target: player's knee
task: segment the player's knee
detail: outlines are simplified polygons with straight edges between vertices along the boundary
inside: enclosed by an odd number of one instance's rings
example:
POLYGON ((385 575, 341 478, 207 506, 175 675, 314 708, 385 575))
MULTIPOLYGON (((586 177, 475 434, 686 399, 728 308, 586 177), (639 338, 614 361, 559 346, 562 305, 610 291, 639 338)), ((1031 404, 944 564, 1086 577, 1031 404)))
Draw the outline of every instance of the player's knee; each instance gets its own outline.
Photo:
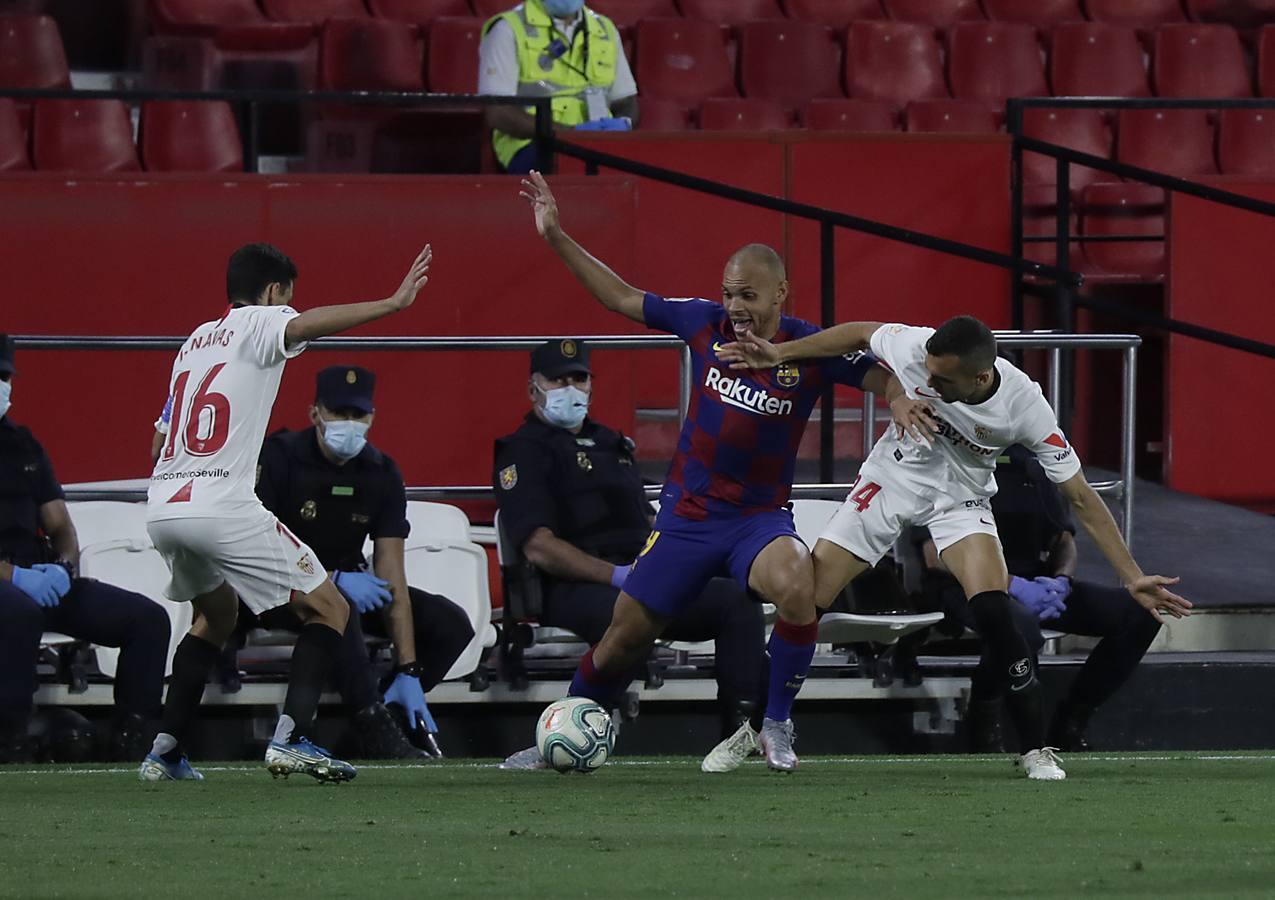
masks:
POLYGON ((219 647, 223 647, 233 634, 237 623, 237 607, 230 606, 223 608, 211 608, 202 610, 198 629, 192 626, 192 632, 219 647))

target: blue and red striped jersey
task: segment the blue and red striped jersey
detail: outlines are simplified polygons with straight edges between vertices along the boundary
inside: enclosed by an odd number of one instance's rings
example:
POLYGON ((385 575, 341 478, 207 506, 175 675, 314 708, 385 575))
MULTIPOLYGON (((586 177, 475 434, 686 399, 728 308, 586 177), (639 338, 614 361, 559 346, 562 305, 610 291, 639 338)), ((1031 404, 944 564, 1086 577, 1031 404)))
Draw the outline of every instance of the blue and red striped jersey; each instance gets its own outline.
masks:
MULTIPOLYGON (((724 305, 704 299, 667 299, 648 293, 643 300, 646 326, 678 335, 691 350, 693 386, 687 418, 661 496, 661 508, 693 520, 743 515, 780 508, 789 501, 798 448, 809 417, 823 390, 833 382, 858 388, 876 361, 867 354, 790 363, 768 370, 734 370, 716 358, 719 346, 736 339, 724 305)), ((773 343, 796 339, 821 330, 804 320, 783 315, 773 343)))

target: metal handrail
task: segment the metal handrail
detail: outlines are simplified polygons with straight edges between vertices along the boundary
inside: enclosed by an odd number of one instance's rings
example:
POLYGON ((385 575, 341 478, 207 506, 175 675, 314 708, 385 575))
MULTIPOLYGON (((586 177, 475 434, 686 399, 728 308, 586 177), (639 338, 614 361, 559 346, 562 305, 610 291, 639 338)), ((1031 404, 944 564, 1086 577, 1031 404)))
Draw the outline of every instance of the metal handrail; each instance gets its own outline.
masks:
MULTIPOLYGON (((1123 393, 1120 479, 1094 484, 1095 491, 1121 500, 1121 527, 1127 544, 1132 538, 1132 528, 1136 410, 1136 353, 1143 340, 1137 335, 1105 334, 1088 335, 1033 331, 1032 332, 995 331, 999 347, 1017 349, 1044 349, 1049 351, 1048 400, 1056 412, 1060 401, 1063 349, 1114 349, 1123 350, 1123 393)), ((390 336, 354 338, 323 338, 312 341, 311 348, 328 350, 517 351, 531 348, 561 336, 470 336, 466 337, 390 336)), ((596 335, 575 337, 593 348, 639 350, 679 349, 679 423, 685 420, 693 387, 690 350, 680 338, 661 335, 596 335)), ((20 348, 43 350, 177 349, 186 339, 148 336, 63 336, 29 335, 14 337, 20 348)), ((488 499, 493 493, 491 486, 422 486, 407 488, 408 499, 488 499)), ((128 489, 70 488, 66 492, 70 500, 143 499, 146 492, 128 489)), ((863 458, 867 457, 876 439, 876 395, 865 391, 863 399, 863 458)), ((851 484, 825 482, 793 486, 793 498, 836 496, 850 491, 851 484)), ((648 496, 658 496, 660 488, 654 485, 647 488, 648 496)))

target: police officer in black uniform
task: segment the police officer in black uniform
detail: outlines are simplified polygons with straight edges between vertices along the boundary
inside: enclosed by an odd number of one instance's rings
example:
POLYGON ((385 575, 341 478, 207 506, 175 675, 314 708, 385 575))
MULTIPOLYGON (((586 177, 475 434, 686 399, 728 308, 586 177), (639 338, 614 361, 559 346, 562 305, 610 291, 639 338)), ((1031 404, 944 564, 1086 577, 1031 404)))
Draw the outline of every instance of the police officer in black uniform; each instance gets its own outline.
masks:
MULTIPOLYGON (((1089 750, 1086 732, 1092 713, 1127 681, 1157 635, 1160 624, 1121 587, 1074 580, 1077 557, 1074 526, 1066 503, 1029 450, 1014 445, 998 461, 995 475, 998 489, 991 503, 1011 580, 1010 593, 1018 602, 1014 606, 1016 624, 1034 651, 1043 646, 1042 628, 1100 639, 1056 710, 1049 731, 1049 745, 1067 751, 1089 750)), ((969 726, 976 751, 1003 751, 999 714, 1004 699, 997 694, 999 681, 984 671, 982 663, 974 675, 969 706, 969 726)), ((946 573, 931 541, 923 545, 928 570, 926 591, 931 607, 945 612, 957 631, 974 625, 959 585, 946 573)))
POLYGON ((110 738, 110 753, 117 759, 133 759, 145 753, 152 739, 151 722, 159 715, 170 632, 170 618, 162 607, 142 595, 78 575, 79 544, 61 488, 45 450, 28 429, 12 422, 8 415, 13 388, 15 343, 11 336, 0 334, 0 762, 26 761, 31 749, 25 737, 37 686, 37 662, 42 632, 55 631, 103 646, 120 648, 114 691, 116 706, 110 738))
MULTIPOLYGON (((578 340, 554 340, 533 350, 528 394, 533 407, 518 430, 496 441, 493 481, 504 534, 544 575, 543 611, 538 618, 540 624, 568 629, 592 645, 602 639, 625 576, 650 534, 653 517, 634 458, 634 442, 586 416, 593 385, 588 348, 578 340)), ((673 621, 662 636, 673 641, 715 641, 718 690, 724 736, 731 734, 758 699, 763 661, 763 621, 760 607, 730 578, 713 579, 695 605, 673 621)))
MULTIPOLYGON (((438 684, 475 635, 466 613, 447 598, 407 586, 404 565, 404 539, 409 535, 404 484, 397 463, 365 439, 374 417, 375 374, 357 366, 333 366, 318 372, 314 405, 310 408, 311 429, 274 432, 262 446, 256 491, 265 506, 315 552, 353 608, 338 668, 343 697, 355 714, 355 724, 367 754, 398 756, 411 755, 378 697, 363 634, 390 638, 394 643, 396 667, 384 694, 385 702, 401 706, 414 742, 437 756, 436 728, 424 694, 438 684), (375 556, 370 569, 362 551, 370 535, 375 556)), ((273 621, 268 613, 261 621, 273 627, 286 626, 284 607, 273 621)))

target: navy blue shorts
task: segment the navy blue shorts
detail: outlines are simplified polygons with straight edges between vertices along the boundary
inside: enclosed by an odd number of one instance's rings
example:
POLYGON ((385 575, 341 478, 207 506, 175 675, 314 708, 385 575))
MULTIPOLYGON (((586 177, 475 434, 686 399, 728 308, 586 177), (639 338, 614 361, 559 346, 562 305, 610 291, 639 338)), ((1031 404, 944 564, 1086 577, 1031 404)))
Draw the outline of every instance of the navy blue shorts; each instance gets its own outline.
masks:
POLYGON ((720 575, 730 575, 746 590, 752 564, 760 552, 775 539, 787 536, 797 539, 791 511, 780 509, 735 518, 694 521, 661 510, 649 539, 623 585, 623 590, 653 612, 664 617, 675 617, 697 599, 709 580, 720 575))

